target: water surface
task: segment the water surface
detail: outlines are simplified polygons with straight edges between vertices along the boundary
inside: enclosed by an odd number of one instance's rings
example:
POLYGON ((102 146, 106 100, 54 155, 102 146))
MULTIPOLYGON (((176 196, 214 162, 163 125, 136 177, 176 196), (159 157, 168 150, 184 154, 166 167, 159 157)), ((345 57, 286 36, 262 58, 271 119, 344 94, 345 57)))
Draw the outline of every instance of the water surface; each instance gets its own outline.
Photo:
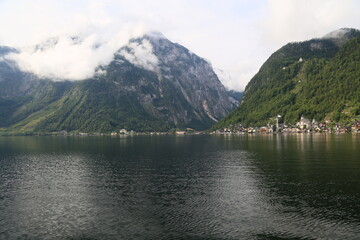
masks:
POLYGON ((360 239, 360 134, 301 134, 295 135, 200 136, 141 136, 122 138, 100 137, 0 137, 0 239, 262 239, 360 239))

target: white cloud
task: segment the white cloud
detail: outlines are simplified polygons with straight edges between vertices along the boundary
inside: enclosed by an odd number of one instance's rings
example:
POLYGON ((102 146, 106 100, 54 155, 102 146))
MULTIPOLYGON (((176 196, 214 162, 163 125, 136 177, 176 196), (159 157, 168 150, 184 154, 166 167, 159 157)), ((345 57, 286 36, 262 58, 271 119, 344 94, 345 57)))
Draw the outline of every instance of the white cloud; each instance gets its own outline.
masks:
POLYGON ((121 55, 127 60, 136 66, 152 71, 158 71, 158 59, 153 53, 153 49, 151 44, 148 40, 144 39, 139 43, 135 42, 132 42, 127 45, 128 49, 124 49, 119 52, 120 56, 121 55))
POLYGON ((346 27, 360 28, 360 1, 356 0, 239 0, 199 0, 195 1, 185 0, 92 0, 64 0, 60 1, 44 0, 1 0, 0 5, 0 45, 7 45, 16 47, 29 46, 43 42, 54 36, 61 36, 61 44, 48 51, 38 52, 28 49, 20 55, 12 55, 23 68, 41 75, 63 78, 81 79, 92 75, 96 66, 110 61, 114 52, 127 42, 130 37, 139 35, 148 30, 158 30, 171 40, 178 42, 200 56, 211 61, 212 65, 225 71, 232 79, 223 83, 230 88, 243 89, 247 83, 269 56, 280 47, 290 41, 300 41, 315 37, 321 37, 327 33, 339 28, 346 27), (81 36, 83 42, 79 45, 70 44, 66 36, 81 36), (103 43, 99 49, 92 48, 95 43, 103 43))
POLYGON ((236 76, 237 78, 244 79, 248 79, 250 80, 259 69, 258 68, 258 64, 254 61, 247 60, 243 60, 236 63, 233 68, 219 69, 215 69, 215 71, 221 81, 227 89, 229 89, 244 90, 246 86, 247 82, 248 81, 234 81, 233 76, 236 76))
POLYGON ((360 13, 359 15, 360 3, 358 0, 344 0, 340 1, 336 0, 281 0, 268 0, 268 10, 266 20, 264 26, 267 30, 267 38, 277 46, 285 44, 288 42, 297 41, 302 41, 317 37, 321 37, 334 30, 345 27, 349 27, 360 28, 360 13))
POLYGON ((109 39, 105 39, 97 34, 93 34, 80 37, 80 41, 74 41, 71 36, 64 35, 56 38, 56 44, 53 43, 42 45, 35 47, 31 47, 24 48, 18 53, 13 53, 6 56, 6 58, 15 61, 23 71, 32 72, 41 77, 50 78, 54 80, 82 80, 91 77, 95 74, 96 67, 100 65, 106 65, 113 59, 113 55, 119 48, 127 43, 130 38, 138 36, 139 32, 132 33, 130 30, 120 32, 109 39))

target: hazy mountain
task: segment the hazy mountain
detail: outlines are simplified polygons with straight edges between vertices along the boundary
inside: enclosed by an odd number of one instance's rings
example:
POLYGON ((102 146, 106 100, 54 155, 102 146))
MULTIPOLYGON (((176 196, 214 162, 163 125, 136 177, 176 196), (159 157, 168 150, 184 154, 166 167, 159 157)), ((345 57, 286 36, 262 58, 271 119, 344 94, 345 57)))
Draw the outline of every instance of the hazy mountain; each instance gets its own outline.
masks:
MULTIPOLYGON (((117 51, 110 64, 98 67, 94 77, 81 81, 54 81, 37 77, 33 74, 20 71, 14 62, 6 61, 6 54, 15 50, 8 48, 0 48, 0 126, 3 131, 25 132, 30 131, 63 131, 107 132, 123 128, 144 131, 166 130, 177 127, 182 128, 188 127, 198 129, 206 129, 223 117, 234 107, 225 89, 214 72, 210 64, 181 45, 171 42, 159 33, 151 33, 139 38, 130 40, 128 44, 117 51)), ((41 51, 54 46, 58 43, 55 38, 36 46, 41 51)), ((80 40, 73 38, 74 43, 80 40)))
POLYGON ((240 102, 241 102, 244 93, 242 91, 232 90, 227 90, 227 94, 229 95, 230 100, 234 106, 234 108, 238 107, 240 102))
POLYGON ((360 115, 360 31, 355 29, 341 29, 330 33, 322 38, 302 42, 290 43, 284 46, 274 53, 270 57, 262 66, 258 73, 254 76, 246 87, 243 99, 239 107, 217 124, 215 128, 241 123, 247 125, 262 125, 267 123, 276 115, 281 113, 286 123, 295 123, 303 115, 308 118, 314 118, 319 121, 330 119, 337 121, 349 122, 354 117, 360 115))

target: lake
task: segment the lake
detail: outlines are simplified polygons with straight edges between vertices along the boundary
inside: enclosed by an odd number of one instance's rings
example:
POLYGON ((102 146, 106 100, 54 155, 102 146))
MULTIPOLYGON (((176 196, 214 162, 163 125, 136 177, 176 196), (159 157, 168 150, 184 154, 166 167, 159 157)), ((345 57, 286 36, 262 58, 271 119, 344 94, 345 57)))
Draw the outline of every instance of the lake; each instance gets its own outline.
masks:
POLYGON ((360 239, 360 134, 306 134, 278 135, 210 136, 152 136, 116 137, 0 137, 0 239, 92 239, 260 239, 360 239))

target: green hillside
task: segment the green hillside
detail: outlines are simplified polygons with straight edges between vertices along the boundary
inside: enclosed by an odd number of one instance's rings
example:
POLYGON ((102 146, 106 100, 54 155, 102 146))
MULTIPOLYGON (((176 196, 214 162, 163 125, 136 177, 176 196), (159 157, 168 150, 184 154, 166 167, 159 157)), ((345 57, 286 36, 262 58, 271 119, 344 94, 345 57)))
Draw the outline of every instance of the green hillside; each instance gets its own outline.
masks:
POLYGON ((359 31, 352 29, 347 39, 315 39, 304 42, 287 44, 276 52, 268 59, 246 87, 243 100, 239 107, 215 125, 214 129, 240 123, 246 126, 258 126, 267 124, 272 118, 278 114, 282 115, 286 123, 293 124, 298 121, 301 116, 319 121, 330 119, 336 122, 344 123, 351 122, 355 117, 360 115, 360 42, 359 31))
MULTIPOLYGON (((25 72, 18 68, 17 64, 6 58, 0 61, 0 132, 24 134, 58 132, 83 132, 92 133, 96 132, 107 133, 125 128, 125 129, 143 132, 152 131, 168 131, 175 128, 202 130, 207 129, 237 106, 232 101, 209 63, 180 45, 172 42, 163 37, 144 35, 143 37, 134 39, 114 53, 112 61, 107 65, 98 66, 97 72, 93 77, 79 81, 70 81, 55 79, 44 79, 29 72, 25 72), (150 57, 157 60, 150 65, 141 60, 149 56, 138 56, 134 46, 147 46, 151 45, 150 57)), ((0 57, 17 50, 5 47, 0 47, 0 57)))

